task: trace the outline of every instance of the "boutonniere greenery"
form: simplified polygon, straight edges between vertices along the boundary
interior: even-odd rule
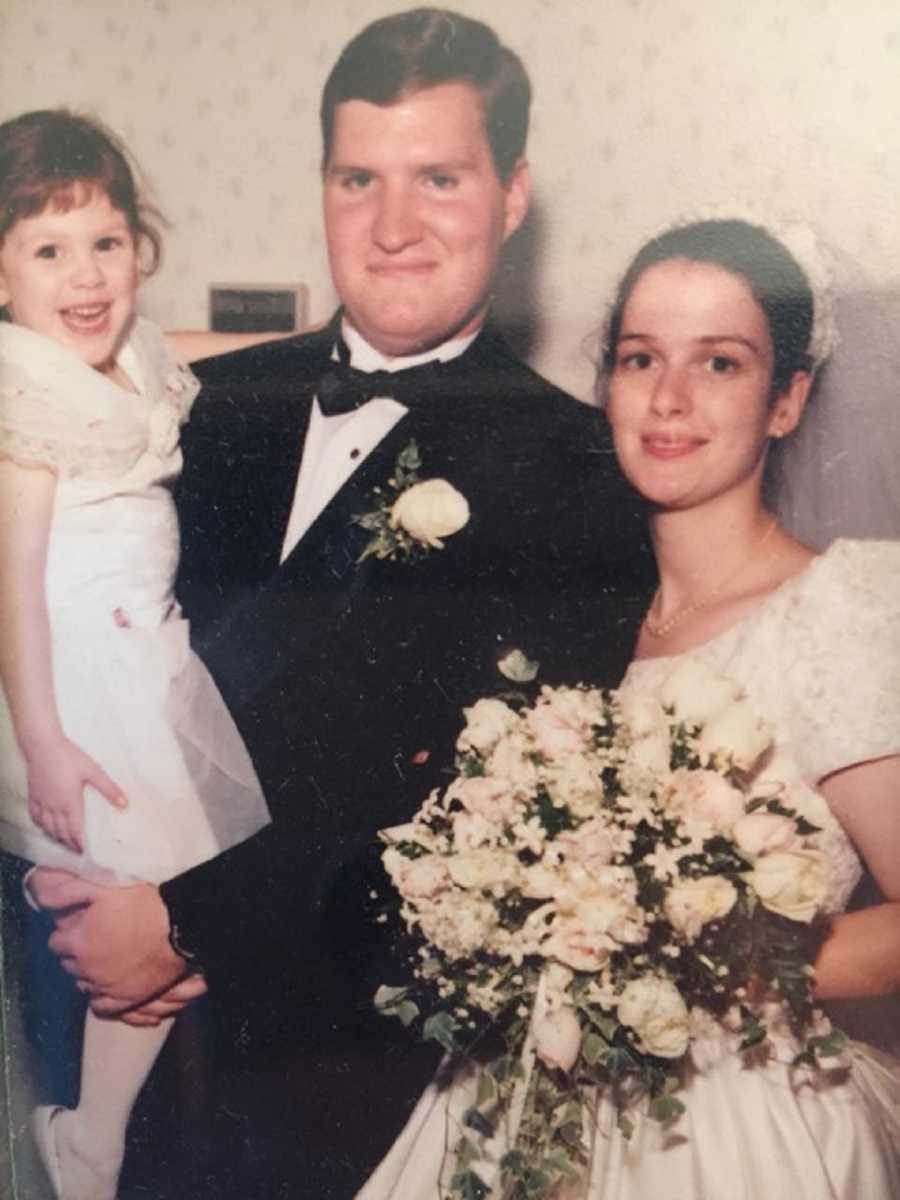
[[[373,488],[374,509],[354,516],[353,521],[373,535],[357,561],[368,558],[413,560],[431,549],[444,549],[443,539],[461,530],[469,522],[470,512],[466,498],[444,478],[420,479],[421,457],[416,442],[412,439],[399,454],[387,484]]]

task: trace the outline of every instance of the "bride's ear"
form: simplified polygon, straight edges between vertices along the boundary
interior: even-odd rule
[[[796,371],[786,389],[776,397],[769,414],[768,433],[770,437],[781,438],[792,432],[800,422],[810,391],[813,375],[807,371]]]

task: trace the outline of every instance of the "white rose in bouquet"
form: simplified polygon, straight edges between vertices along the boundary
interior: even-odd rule
[[[634,740],[627,748],[625,761],[621,769],[623,780],[626,786],[639,792],[653,789],[668,773],[670,766],[671,746],[668,732],[664,735],[656,735],[644,737]]]
[[[445,479],[428,479],[415,484],[400,494],[391,510],[391,525],[395,528],[403,528],[411,537],[434,548],[444,548],[442,539],[459,531],[468,523],[470,516],[469,506],[464,496]]]
[[[572,754],[584,750],[587,743],[584,735],[578,728],[568,723],[564,717],[548,705],[540,705],[528,713],[527,724],[539,751],[543,756],[551,760],[567,754]]]
[[[520,724],[520,720],[516,713],[502,701],[494,699],[479,699],[474,705],[463,710],[466,718],[466,724],[457,741],[457,748],[463,753],[471,751],[484,755],[490,752],[500,740],[517,728]]]
[[[544,766],[541,775],[554,802],[567,806],[577,817],[588,818],[597,812],[604,797],[604,789],[602,777],[595,763],[584,755],[567,755],[558,761]]]
[[[382,852],[382,861],[386,871],[393,884],[404,898],[411,898],[415,896],[432,896],[442,889],[437,885],[440,879],[446,884],[450,884],[446,869],[441,867],[442,861],[440,855],[426,854],[413,859],[399,850],[395,845],[390,845]]]
[[[690,1033],[690,1023],[688,1009],[682,997],[672,983],[658,975],[647,975],[628,982],[618,1000],[618,1018],[622,1024],[634,1030],[641,1048],[648,1053],[666,1058],[678,1058],[687,1050]]]
[[[498,826],[487,820],[479,814],[465,811],[456,812],[452,820],[454,846],[459,851],[469,851],[486,843],[496,842],[501,831]]]
[[[639,793],[655,789],[663,777],[667,775],[670,767],[671,745],[669,720],[659,700],[648,693],[626,693],[620,698],[619,711],[625,728],[630,737],[627,747],[625,761],[621,768],[621,777],[626,787]]]
[[[611,863],[615,852],[614,841],[606,824],[600,817],[594,817],[573,830],[563,832],[556,838],[556,845],[562,852],[567,862],[575,862],[581,865],[589,872],[594,873]]]
[[[619,700],[619,712],[633,739],[662,738],[668,742],[669,726],[667,717],[660,701],[649,693],[632,691],[623,693]]]
[[[611,950],[627,944],[639,944],[646,936],[646,913],[636,900],[636,880],[631,868],[603,867],[590,874],[581,868],[569,866],[564,877],[564,886],[557,891],[555,898],[556,914],[550,926],[542,953],[578,970],[596,970],[605,963]]]
[[[444,859],[436,855],[425,855],[415,859],[404,858],[390,873],[391,877],[402,896],[407,899],[427,898],[432,899],[450,886],[450,877]]]
[[[546,705],[568,724],[581,732],[587,741],[592,726],[605,722],[606,710],[602,693],[596,689],[590,689],[566,687],[552,688],[546,686],[542,688],[540,707]]]
[[[532,793],[537,783],[538,777],[537,768],[532,760],[532,745],[524,735],[517,733],[511,733],[498,742],[489,756],[487,766],[491,775],[507,782],[514,793],[526,796]]]
[[[619,944],[638,944],[646,938],[646,911],[637,900],[637,880],[633,867],[611,865],[594,869],[590,874],[582,872],[576,888],[558,898],[561,910],[574,913],[584,922],[608,932]]]
[[[746,814],[736,822],[732,831],[732,836],[739,849],[749,857],[754,858],[777,851],[790,850],[798,845],[798,831],[796,821],[784,815],[763,811]]]
[[[447,797],[458,799],[469,813],[476,815],[493,825],[500,826],[513,819],[517,809],[517,805],[505,781],[482,776],[460,777],[447,790]]]
[[[661,702],[665,707],[673,710],[676,719],[689,725],[703,725],[741,695],[741,689],[734,683],[691,657],[682,660],[664,682],[660,695]]]
[[[701,757],[714,758],[723,753],[738,769],[751,770],[772,743],[772,727],[757,715],[750,704],[743,700],[737,700],[711,718],[701,732],[698,748]]]
[[[521,887],[522,895],[531,899],[548,899],[558,894],[565,886],[564,876],[560,869],[551,867],[541,861],[522,867],[521,878]]]
[[[504,850],[483,847],[452,855],[447,861],[450,876],[458,886],[467,890],[497,890],[501,893],[506,892],[513,883],[517,881],[520,870],[520,865],[516,856]]]
[[[806,923],[811,922],[825,900],[827,881],[826,870],[821,856],[816,850],[782,851],[764,855],[757,860],[747,879],[766,908],[787,918]]]
[[[745,813],[744,796],[716,771],[706,770],[688,770],[680,768],[673,773],[667,800],[667,808],[674,813],[689,819],[704,822],[717,832],[728,832]]]
[[[568,754],[574,754],[584,751],[590,744],[592,726],[602,723],[605,717],[602,694],[597,691],[572,688],[552,689],[545,687],[542,691],[540,702],[527,714],[527,722],[540,752],[548,758],[553,759]]]
[[[545,956],[578,971],[593,972],[601,968],[608,960],[611,952],[617,948],[617,943],[602,927],[589,919],[585,921],[579,914],[568,917],[559,917],[554,920],[551,935],[543,942],[542,951]]]
[[[704,925],[724,917],[730,912],[737,898],[737,891],[730,881],[718,876],[706,876],[701,878],[680,880],[668,889],[664,902],[664,909],[667,917],[674,928],[690,940],[694,940],[700,933]]]

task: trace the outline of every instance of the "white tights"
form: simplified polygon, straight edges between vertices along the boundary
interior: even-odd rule
[[[101,1019],[89,1011],[86,1019],[79,1102],[77,1109],[60,1112],[54,1120],[55,1140],[64,1182],[64,1200],[99,1200],[104,1197],[114,1198],[124,1155],[126,1129],[133,1105],[173,1025],[173,1019],[167,1019],[156,1027],[132,1027],[119,1021]]]

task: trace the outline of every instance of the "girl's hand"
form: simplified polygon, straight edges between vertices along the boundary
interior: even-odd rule
[[[48,835],[77,853],[83,853],[84,811],[84,787],[92,786],[116,808],[127,807],[127,800],[120,790],[96,762],[69,739],[63,737],[26,753],[30,816]]]

